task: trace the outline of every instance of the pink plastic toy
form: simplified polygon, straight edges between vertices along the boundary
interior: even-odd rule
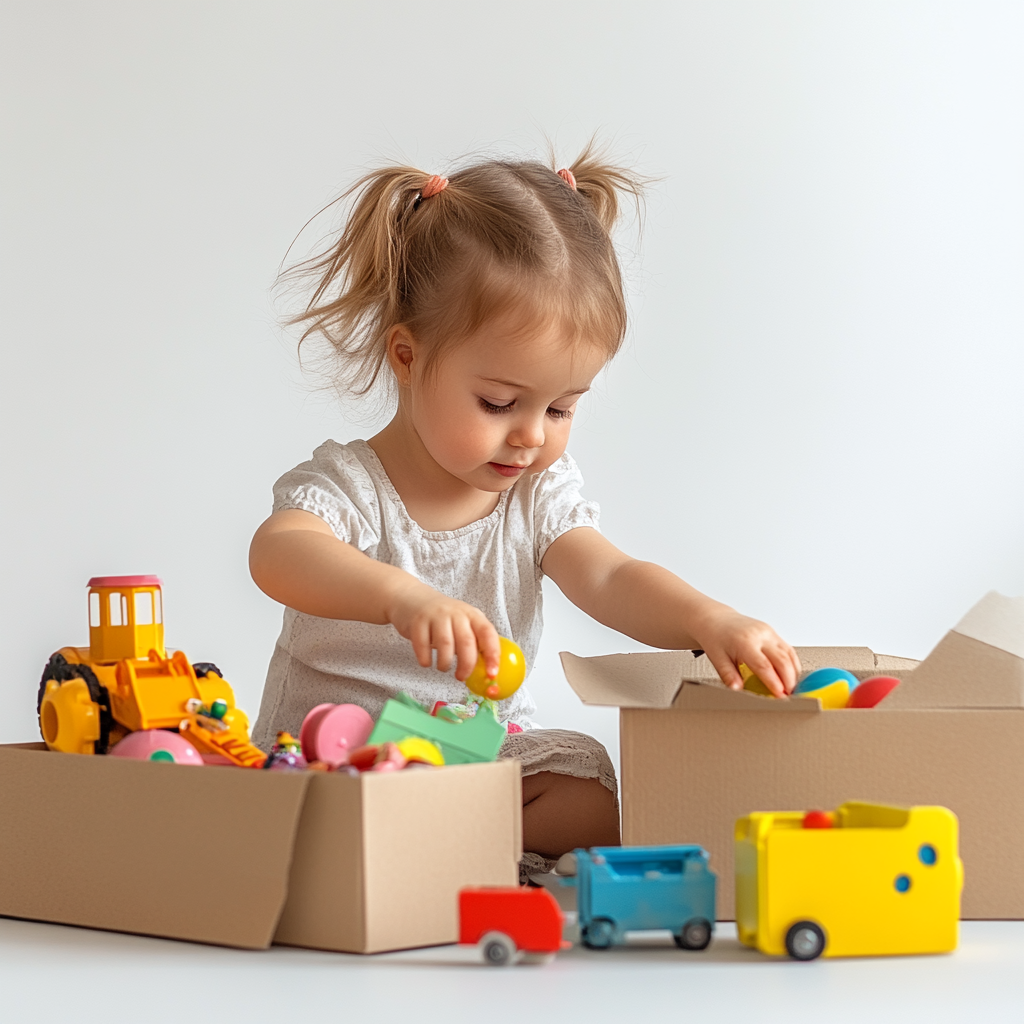
[[[189,765],[204,765],[203,758],[190,742],[176,733],[165,729],[150,729],[133,732],[127,735],[110,750],[108,756]]]
[[[303,753],[307,761],[317,760],[336,765],[346,762],[351,751],[366,744],[374,725],[373,719],[365,709],[353,704],[322,704],[313,708],[306,716],[300,728],[300,741]]]
[[[851,693],[846,706],[850,708],[872,708],[878,704],[900,684],[900,680],[894,677],[878,676],[865,680]]]

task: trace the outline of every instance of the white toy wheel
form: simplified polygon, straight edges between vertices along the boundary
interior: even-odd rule
[[[492,966],[507,966],[512,964],[516,956],[517,948],[512,939],[504,933],[493,931],[484,934],[479,941],[478,945],[483,955],[485,963]]]

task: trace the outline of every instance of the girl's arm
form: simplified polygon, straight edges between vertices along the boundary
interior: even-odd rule
[[[249,562],[252,579],[269,597],[296,610],[319,617],[354,620],[377,624],[393,624],[400,634],[411,641],[420,665],[430,667],[436,649],[438,670],[446,673],[457,659],[456,678],[463,682],[470,673],[482,651],[489,674],[498,671],[500,650],[497,632],[483,613],[471,605],[447,597],[401,569],[375,560],[337,538],[328,524],[314,514],[295,508],[276,512],[257,529],[250,547]]]
[[[705,596],[663,567],[628,557],[592,528],[581,527],[568,531],[553,542],[543,557],[542,569],[575,605],[598,621],[647,645],[669,649],[703,648],[725,684],[735,689],[743,686],[737,665],[744,662],[778,697],[792,691],[801,667],[795,651],[768,626]]]

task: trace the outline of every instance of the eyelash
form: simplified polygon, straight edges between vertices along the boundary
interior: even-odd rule
[[[481,406],[486,412],[494,414],[499,414],[511,412],[516,402],[511,402],[505,405],[495,405],[482,398],[478,398]],[[573,413],[572,410],[560,410],[548,407],[547,414],[556,419],[563,419],[572,418]]]

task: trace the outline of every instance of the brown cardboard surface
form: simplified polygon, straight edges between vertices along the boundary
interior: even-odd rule
[[[832,665],[848,669],[862,679],[875,674],[897,675],[903,682],[876,709],[824,711],[813,698],[784,701],[726,689],[702,659],[683,651],[589,659],[562,656],[567,679],[585,703],[619,704],[622,760],[623,842],[630,844],[698,842],[707,848],[721,880],[719,915],[733,916],[733,827],[736,819],[754,811],[827,809],[852,799],[905,805],[938,804],[950,807],[960,818],[961,853],[966,867],[962,911],[965,918],[1024,919],[1024,802],[1016,796],[1024,790],[1024,657],[1024,600],[990,594],[964,617],[920,665],[908,659],[873,654],[868,648],[798,648],[805,670]]]
[[[928,707],[941,708],[1024,708],[1024,660],[1006,651],[951,630],[912,674],[885,699],[884,706],[890,708]]]
[[[312,778],[297,838],[288,899],[274,940],[278,943],[353,952],[372,952],[453,942],[457,939],[457,892],[466,885],[513,885],[518,881],[517,863],[521,856],[521,793],[519,768],[516,762],[452,766],[441,771],[424,770],[353,778],[325,775]]]
[[[1010,598],[995,592],[989,592],[953,627],[954,631],[1024,659],[1024,597]]]
[[[307,784],[307,777],[215,768],[188,768],[116,758],[53,754],[39,744],[0,747],[0,914],[248,948],[269,947],[285,897],[294,836]]]
[[[295,851],[289,877],[288,894],[274,938],[277,943],[360,951],[365,946],[364,849],[362,779],[317,773],[310,778],[306,801],[298,826]]]
[[[850,799],[899,804],[939,804],[950,807],[960,818],[961,851],[966,877],[962,908],[964,918],[1023,918],[1024,914],[1024,802],[1007,797],[1024,791],[1024,713],[1015,711],[877,710],[766,717],[758,712],[715,712],[628,710],[622,712],[622,777],[623,843],[631,844],[698,842],[711,852],[711,865],[720,877],[719,917],[733,919],[733,826],[736,819],[755,810],[800,810],[830,808]]]

